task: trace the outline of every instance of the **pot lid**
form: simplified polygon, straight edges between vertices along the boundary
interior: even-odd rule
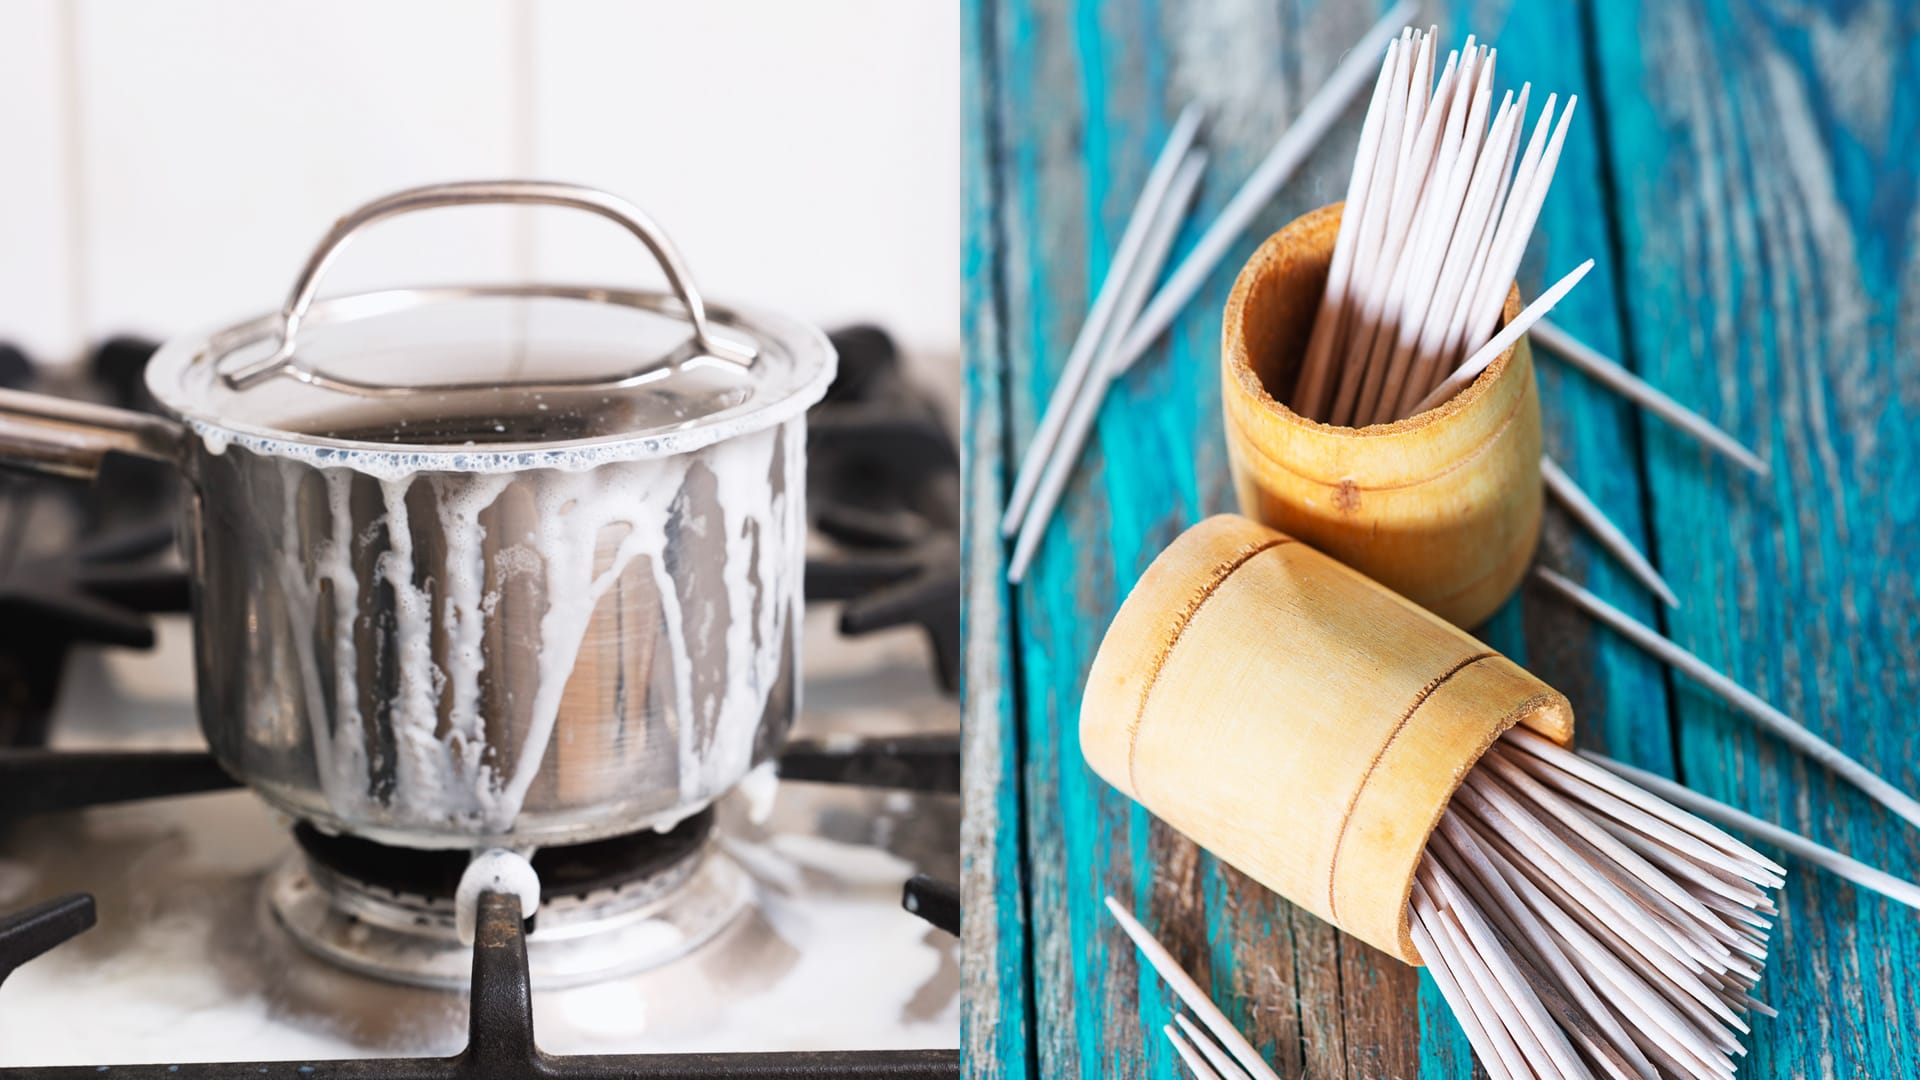
[[[455,457],[452,468],[544,467],[601,457],[665,456],[781,422],[819,401],[833,375],[833,352],[820,331],[776,316],[706,306],[670,241],[637,208],[608,194],[572,185],[513,181],[439,185],[407,191],[366,205],[340,221],[312,256],[282,312],[190,340],[168,342],[146,372],[153,394],[207,437],[288,453],[320,448],[421,458]],[[383,291],[315,302],[320,276],[348,238],[365,225],[412,209],[476,203],[544,203],[589,210],[622,224],[651,250],[670,281],[671,292],[541,285],[419,288]]]

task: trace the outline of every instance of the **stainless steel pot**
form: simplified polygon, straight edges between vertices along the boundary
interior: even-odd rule
[[[415,847],[526,847],[571,843],[677,822],[726,791],[781,744],[795,711],[804,552],[804,414],[832,380],[834,353],[819,331],[773,315],[705,306],[670,241],[633,205],[595,190],[550,183],[498,182],[422,187],[371,203],[338,222],[309,261],[282,312],[162,348],[146,377],[171,419],[0,392],[0,462],[85,477],[112,451],[166,458],[184,470],[194,492],[180,533],[193,578],[200,719],[215,756],[274,805],[323,827]],[[622,224],[648,247],[668,278],[672,293],[557,286],[404,289],[315,303],[320,277],[349,236],[374,221],[421,208],[474,203],[535,203],[584,209]]]

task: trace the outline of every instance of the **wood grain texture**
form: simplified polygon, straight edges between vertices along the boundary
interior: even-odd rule
[[[1920,302],[1919,155],[1920,58],[1913,25],[1883,2],[1808,8],[1777,3],[1462,3],[1428,8],[1453,43],[1470,30],[1500,46],[1500,83],[1581,96],[1556,179],[1519,278],[1527,295],[1587,256],[1599,266],[1554,314],[1558,323],[1735,431],[1775,463],[1773,480],[1757,484],[1543,353],[1538,357],[1547,449],[1669,576],[1685,606],[1668,617],[1618,567],[1549,508],[1540,557],[1698,651],[1898,781],[1915,787],[1912,715],[1920,669],[1914,526],[1920,517]],[[1183,526],[1232,505],[1216,396],[1219,316],[1239,262],[1280,223],[1341,196],[1360,119],[1357,107],[1273,203],[1154,352],[1114,390],[1026,587],[969,593],[1007,623],[1001,753],[1017,757],[1032,981],[1002,993],[1000,1024],[1024,1014],[1034,1057],[999,1068],[1051,1077],[1181,1075],[1155,1033],[1173,1004],[1098,908],[1107,891],[1129,903],[1287,1076],[1471,1076],[1471,1053],[1431,982],[1262,891],[1125,801],[1085,769],[1073,740],[1086,666],[1126,588]],[[970,425],[973,484],[998,483],[1028,438],[1154,153],[1181,105],[1205,101],[1213,163],[1196,221],[1216,211],[1379,8],[1304,0],[976,0],[968,40],[994,78],[968,123],[996,192],[991,235],[969,234],[969,305],[993,301],[997,340],[976,350],[977,408],[999,411]],[[1581,743],[1670,775],[1898,871],[1915,872],[1913,835],[1547,595],[1523,591],[1480,634],[1573,699]],[[1785,1015],[1759,1024],[1745,1076],[1902,1075],[1920,1070],[1913,1030],[1920,918],[1797,866],[1763,991]]]
[[[1663,564],[1687,602],[1666,620],[1670,635],[1909,792],[1920,786],[1914,706],[1920,695],[1920,543],[1913,538],[1920,511],[1919,217],[1920,15],[1909,4],[1648,3],[1609,4],[1595,41],[1616,183],[1630,341],[1642,372],[1755,447],[1774,467],[1770,481],[1751,482],[1683,440],[1655,431],[1642,444]],[[1749,1068],[1755,1076],[1913,1075],[1920,1070],[1920,921],[1914,913],[1788,860],[1790,879],[1763,990],[1783,1016],[1757,1028]],[[1674,698],[1680,778],[1692,786],[1910,879],[1920,867],[1920,835],[1685,684]]]
[[[1372,1008],[1405,1030],[1419,986],[1410,969],[1355,945],[1344,952],[1339,934],[1227,870],[1098,780],[1081,762],[1074,733],[1085,668],[1125,588],[1186,523],[1233,504],[1220,434],[1216,371],[1219,318],[1236,266],[1263,236],[1305,209],[1337,199],[1358,127],[1348,124],[1327,143],[1209,283],[1160,348],[1114,390],[1033,571],[1014,604],[1016,707],[1024,761],[1036,1065],[1039,1076],[1174,1076],[1177,1067],[1156,1036],[1174,1002],[1099,907],[1109,891],[1134,907],[1270,1057],[1317,1076],[1347,1072],[1344,982],[1373,986]],[[1321,41],[1354,41],[1377,13],[1347,6],[1240,2],[1182,7],[1042,1],[995,4],[991,20],[997,107],[986,119],[997,131],[998,230],[990,266],[1004,297],[1002,356],[1009,448],[1023,447],[1121,230],[1134,195],[1178,108],[1196,98],[1209,105],[1213,166],[1196,219],[1212,217],[1338,58],[1297,47],[1307,26]],[[1413,1044],[1404,1040],[1354,1057],[1410,1074]]]
[[[962,1045],[969,1076],[983,1080],[1030,1076],[1032,1063],[1025,875],[1020,803],[1020,748],[1010,673],[1012,640],[1004,577],[1004,552],[995,529],[1003,496],[1002,382],[997,365],[1002,339],[999,283],[990,269],[997,234],[998,176],[992,167],[995,131],[979,119],[996,92],[991,52],[979,46],[993,12],[987,2],[968,0],[963,11],[963,161],[965,373],[962,564],[965,570],[962,635],[964,641],[962,879]]]
[[[1212,853],[1298,905],[1411,964],[1421,961],[1410,936],[1408,901],[1429,831],[1442,815],[1461,777],[1504,730],[1518,722],[1564,745],[1572,736],[1572,715],[1567,699],[1463,631],[1322,552],[1240,515],[1222,513],[1193,526],[1157,557],[1114,617],[1089,671],[1078,731],[1086,762],[1107,781]]]

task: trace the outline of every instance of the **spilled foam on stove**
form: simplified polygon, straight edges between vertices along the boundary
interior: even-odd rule
[[[87,842],[139,852],[130,862],[139,886],[132,899],[104,894],[103,925],[16,971],[0,1000],[0,1065],[84,1065],[449,1055],[465,1044],[465,995],[390,984],[342,971],[297,948],[259,909],[259,871],[242,868],[282,854],[286,840],[280,824],[247,794],[235,792],[168,804],[163,826],[148,807],[112,807],[87,815]],[[959,1026],[954,941],[899,908],[900,886],[913,864],[875,848],[793,832],[742,837],[727,834],[726,851],[747,869],[753,884],[754,912],[720,938],[656,970],[592,985],[534,993],[536,1035],[544,1051],[567,1054],[953,1047]],[[23,844],[45,860],[74,845],[74,836],[47,823],[30,831]]]

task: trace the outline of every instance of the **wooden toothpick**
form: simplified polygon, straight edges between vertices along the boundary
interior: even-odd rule
[[[1383,102],[1391,87],[1392,63],[1383,62],[1367,109],[1328,274],[1292,403],[1295,412],[1316,417],[1325,406],[1328,394],[1327,377],[1332,356],[1341,341],[1350,310],[1355,238],[1369,209],[1366,198],[1379,154],[1384,115]]]
[[[1409,382],[1427,387],[1439,362],[1437,351],[1451,313],[1461,304],[1465,281],[1499,188],[1511,144],[1525,103],[1523,95],[1517,108],[1510,95],[1505,99],[1481,148],[1443,259],[1433,265],[1433,275],[1402,311],[1401,335],[1370,414],[1374,423],[1387,422],[1404,415],[1403,404],[1418,399],[1419,393],[1408,393]]]
[[[1591,1076],[1559,1025],[1554,1021],[1477,908],[1452,879],[1443,866],[1436,861],[1421,868],[1431,887],[1436,886],[1453,917],[1459,922],[1469,945],[1485,964],[1489,974],[1505,996],[1511,1016],[1516,1014],[1519,1022],[1508,1025],[1534,1061],[1551,1061],[1558,1075],[1569,1077]]]
[[[1578,102],[1578,97],[1570,95],[1537,165],[1524,190],[1517,186],[1511,198],[1518,198],[1513,231],[1501,239],[1492,264],[1493,270],[1483,283],[1483,292],[1476,302],[1475,321],[1469,324],[1469,340],[1481,340],[1492,331],[1500,316],[1510,284],[1517,273],[1529,239],[1550,187],[1564,141]]]
[[[1013,536],[1019,527],[1071,405],[1084,388],[1097,347],[1113,331],[1112,322],[1117,304],[1178,170],[1196,138],[1204,113],[1198,105],[1190,105],[1179,115],[1137,199],[1098,292],[1072,348],[1021,463],[1001,523],[1002,536]]]
[[[1256,169],[1150,301],[1117,352],[1116,366],[1123,372],[1139,359],[1187,304],[1219,262],[1340,117],[1347,104],[1365,87],[1379,57],[1395,34],[1418,10],[1413,0],[1402,0],[1362,37],[1306,105]]]
[[[1593,268],[1594,260],[1588,259],[1557,282],[1522,311],[1519,316],[1505,327],[1415,406],[1413,413],[1423,412],[1443,402],[1476,377],[1535,323],[1549,312]]]
[[[1533,340],[1611,389],[1665,420],[1712,449],[1761,477],[1769,476],[1768,465],[1756,454],[1723,430],[1552,323],[1543,319],[1532,329]]]
[[[1614,1048],[1630,1071],[1645,1079],[1656,1076],[1655,1069],[1635,1045],[1613,1009],[1601,998],[1570,954],[1520,896],[1515,884],[1499,871],[1472,836],[1472,830],[1458,816],[1448,812],[1441,820],[1441,835],[1448,841],[1443,850],[1456,874],[1488,891],[1488,910],[1502,913],[1531,945],[1534,952],[1595,1025],[1606,1042]]]
[[[1416,877],[1412,895],[1417,945],[1439,982],[1445,972],[1444,986],[1450,983],[1454,989],[1447,1000],[1460,1003],[1455,1010],[1475,1021],[1468,1034],[1478,1033],[1481,1039],[1474,1044],[1482,1064],[1492,1076],[1527,1077],[1533,1075],[1521,1056],[1492,997],[1486,991],[1468,959],[1470,952],[1456,926],[1446,919],[1422,881]]]
[[[1019,584],[1036,553],[1092,427],[1107,390],[1118,374],[1112,365],[1118,338],[1112,335],[1100,343],[1090,360],[1086,384],[1072,403],[1020,527],[1008,565],[1008,581]],[[1149,228],[1139,257],[1116,303],[1116,316],[1124,326],[1132,320],[1164,264],[1205,168],[1205,152],[1192,148],[1179,169]]]
[[[1521,853],[1513,844],[1518,840],[1510,823],[1496,813],[1486,820],[1499,823],[1481,826],[1482,812],[1462,816],[1489,859],[1558,938],[1578,956],[1583,973],[1616,1009],[1641,1050],[1650,1056],[1669,1058],[1669,1065],[1689,1074],[1724,1069],[1727,1048],[1739,1046],[1698,1003],[1695,996],[1710,994],[1695,974],[1652,958],[1617,933],[1607,918],[1584,905],[1568,887],[1566,874],[1549,870],[1554,864]],[[1680,1056],[1676,1057],[1637,1037],[1639,1031],[1662,1031]]]
[[[1223,1080],[1249,1080],[1246,1071],[1238,1066],[1214,1040],[1184,1014],[1176,1014],[1175,1023],[1194,1047],[1198,1049],[1207,1062]]]
[[[1442,362],[1435,371],[1449,370],[1463,357],[1468,345],[1466,337],[1475,299],[1481,295],[1502,228],[1516,213],[1513,191],[1524,190],[1542,154],[1558,96],[1550,92],[1543,107],[1532,139],[1527,140],[1526,155],[1519,156],[1522,140],[1516,136],[1509,145],[1509,156],[1502,169],[1502,185],[1496,199],[1496,211],[1489,221],[1480,243],[1480,248],[1470,269],[1465,296],[1469,300],[1454,309],[1441,350]],[[1427,386],[1408,387],[1408,393],[1422,395],[1430,389],[1431,381]],[[1523,84],[1522,97],[1524,101],[1530,87]],[[1411,402],[1402,410],[1411,409]],[[1431,379],[1437,382],[1437,372]]]
[[[1603,813],[1619,818],[1696,859],[1714,861],[1716,851],[1731,861],[1724,864],[1731,872],[1744,876],[1758,871],[1755,882],[1777,886],[1785,868],[1717,829],[1705,825],[1691,815],[1677,813],[1673,806],[1591,763],[1584,758],[1524,729],[1514,728],[1502,737],[1505,745],[1525,751],[1532,760],[1591,787],[1593,795],[1574,790],[1575,796],[1593,802]],[[1629,811],[1647,816],[1644,822],[1629,815]],[[1618,800],[1619,807],[1595,799]]]
[[[1920,827],[1920,803],[1801,724],[1688,651],[1571,580],[1545,567],[1536,567],[1535,577],[1626,637],[1630,641],[1700,683],[1768,730],[1817,762],[1835,772],[1915,827]]]
[[[1194,1046],[1170,1025],[1163,1025],[1162,1032],[1175,1048],[1178,1055],[1198,1080],[1223,1080],[1223,1078],[1201,1058]]]
[[[1179,965],[1168,951],[1113,896],[1107,896],[1105,905],[1148,962],[1209,1031],[1251,1075],[1259,1080],[1279,1080],[1279,1077],[1211,999]]]
[[[1541,470],[1546,489],[1594,538],[1644,585],[1670,607],[1679,608],[1678,597],[1660,574],[1624,533],[1550,456],[1542,455]]]
[[[1587,759],[1701,816],[1728,826],[1789,852],[1839,876],[1910,907],[1920,909],[1920,885],[1899,878],[1779,826],[1702,795],[1665,778],[1595,754],[1582,752]]]

